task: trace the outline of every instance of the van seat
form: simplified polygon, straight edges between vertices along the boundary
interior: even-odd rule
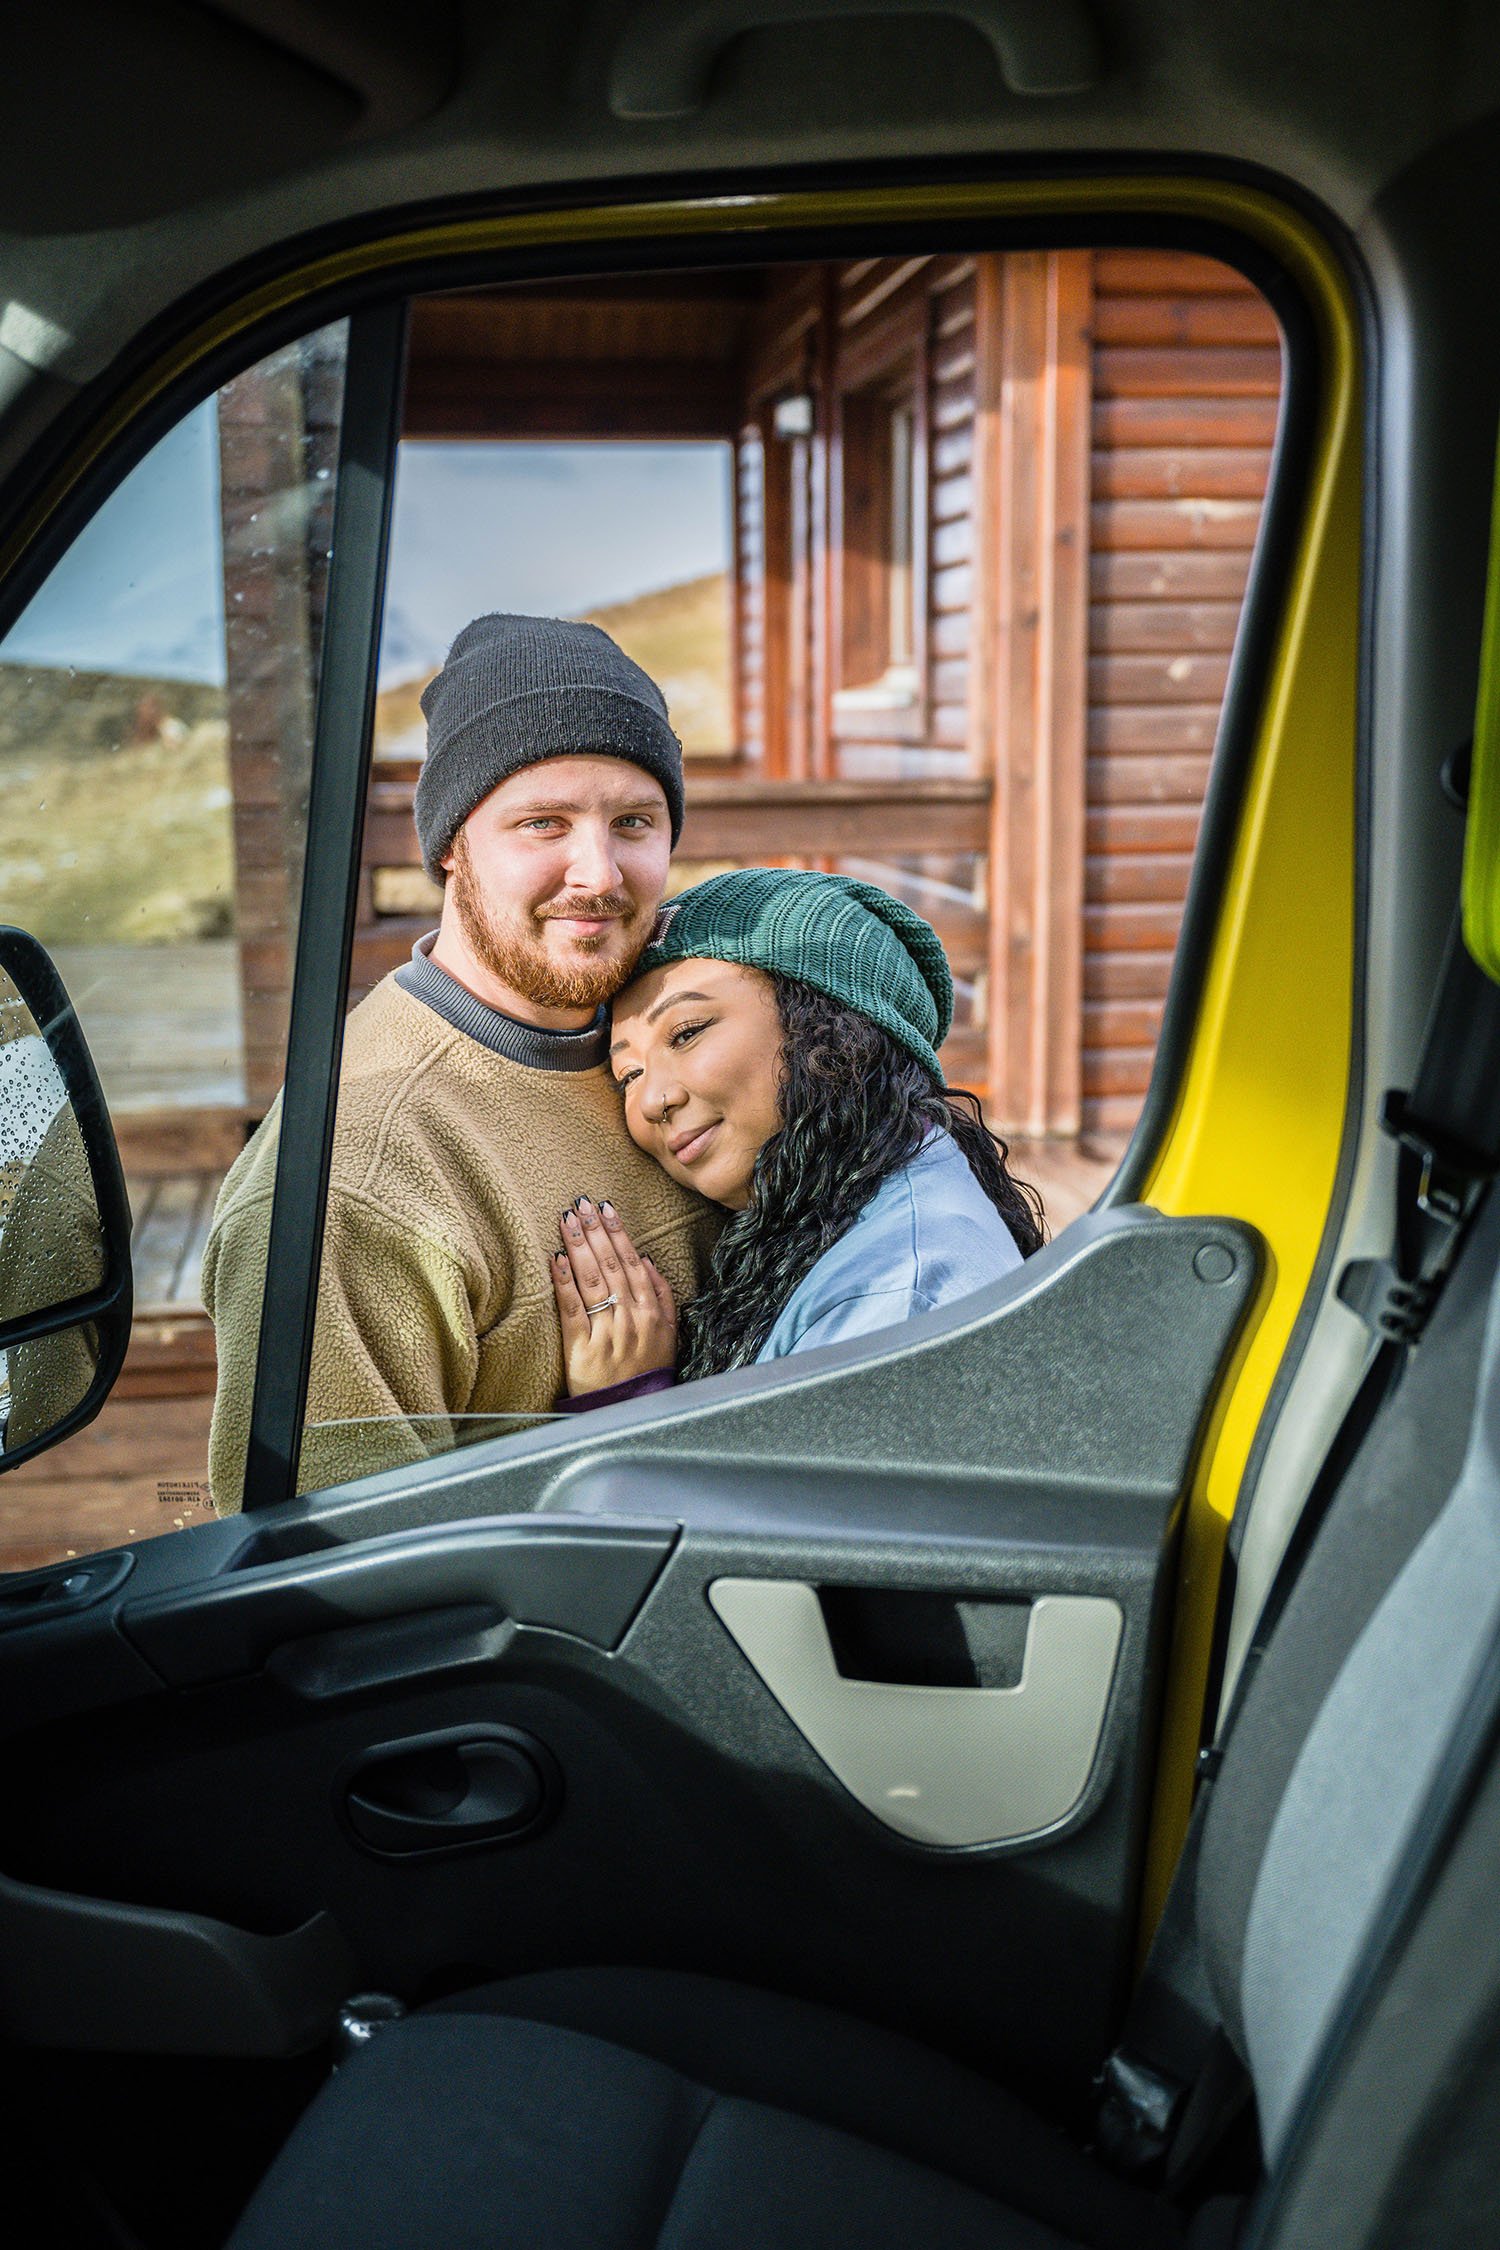
[[[966,2250],[1170,2250],[1183,2240],[1180,2222],[1158,2199],[1117,2179],[994,2085],[914,2042],[819,2006],[679,1972],[606,1969],[538,1975],[492,1985],[379,2030],[367,2048],[337,2074],[240,2223],[233,2250],[316,2243],[330,2250],[492,2250],[501,2242],[550,2250],[681,2250],[711,2243],[747,2250],[816,2242],[820,2250],[908,2250],[925,2243]]]

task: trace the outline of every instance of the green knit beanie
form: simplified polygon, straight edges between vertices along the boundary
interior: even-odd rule
[[[680,959],[709,958],[784,974],[852,1007],[883,1028],[942,1079],[937,1050],[951,1027],[953,982],[942,944],[932,927],[904,903],[872,884],[839,875],[753,866],[716,875],[684,893],[663,910],[663,922],[640,962],[641,973]]]

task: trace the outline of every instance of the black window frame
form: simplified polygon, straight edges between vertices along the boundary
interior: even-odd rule
[[[294,1495],[310,1368],[373,735],[377,675],[404,381],[407,299],[360,309],[349,320],[327,598],[318,671],[302,892],[295,951],[285,1075],[243,1495],[247,1512]]]

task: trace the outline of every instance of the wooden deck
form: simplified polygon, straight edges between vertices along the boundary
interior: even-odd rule
[[[220,1115],[244,1103],[242,1003],[238,950],[233,938],[147,946],[57,946],[53,957],[82,1024],[112,1112],[119,1124],[128,1171],[133,1167],[126,1139],[141,1145],[140,1121]]]
[[[0,1569],[20,1570],[164,1533],[213,1518],[206,1485],[207,1446],[215,1377],[214,1339],[199,1293],[202,1256],[223,1164],[214,1168],[128,1174],[134,1231],[136,1316],[129,1355],[115,1390],[97,1420],[64,1444],[0,1478]],[[1015,1143],[1011,1152],[1012,1169],[1040,1189],[1054,1236],[1094,1202],[1111,1176],[1118,1158],[1062,1143]],[[165,1137],[127,1134],[126,1153],[150,1147],[159,1159],[172,1148]]]

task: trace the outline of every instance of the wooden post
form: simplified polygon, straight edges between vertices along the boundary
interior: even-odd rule
[[[827,263],[820,272],[810,360],[812,393],[815,402],[810,509],[812,633],[810,736],[812,774],[825,779],[834,773],[832,723],[833,668],[839,643],[833,609],[836,578],[831,557],[833,448],[832,420],[835,390],[838,284],[838,267]]]
[[[788,493],[787,520],[787,575],[784,595],[787,618],[785,772],[792,780],[806,780],[812,772],[811,699],[812,622],[810,440],[804,435],[783,442]]]
[[[737,429],[729,439],[729,562],[726,591],[729,656],[729,753],[736,762],[745,758],[748,752],[744,664],[746,585],[741,456],[742,434]]]
[[[1026,251],[978,260],[975,462],[976,562],[972,627],[972,737],[978,762],[992,773],[987,1000],[988,1086],[996,1118],[1005,1130],[1030,1137],[1077,1135],[1081,1121],[1081,1089],[1090,377],[1091,253]]]

